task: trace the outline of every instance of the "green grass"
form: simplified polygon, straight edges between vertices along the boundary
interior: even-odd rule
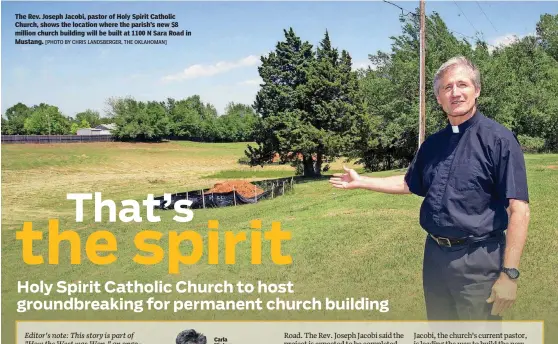
[[[245,170],[229,170],[221,171],[217,173],[210,175],[202,177],[208,179],[250,179],[273,178],[283,178],[288,177],[295,176],[295,170],[268,170],[264,168],[255,168],[257,169]],[[329,174],[337,173],[341,173],[344,171],[341,169],[337,169],[326,172]],[[360,173],[364,172],[364,168],[356,168],[355,170]]]
[[[263,178],[282,178],[296,175],[294,171],[272,171],[263,169],[261,170],[244,171],[240,170],[231,170],[221,171],[212,175],[204,176],[204,178],[209,179],[228,179]]]
[[[3,145],[2,152],[7,158],[2,160],[2,170],[17,171],[39,169],[53,167],[99,164],[106,161],[107,156],[97,151],[77,143],[75,148],[69,155],[69,152],[49,145],[45,145],[44,149],[35,150],[36,145],[31,146],[20,144],[15,144],[11,145]],[[11,158],[17,156],[17,159]]]
[[[325,179],[297,184],[292,192],[280,197],[251,205],[214,209],[195,210],[192,223],[173,222],[174,211],[155,211],[163,219],[157,223],[108,223],[105,215],[102,223],[93,222],[93,207],[89,203],[85,208],[87,222],[75,223],[73,203],[64,199],[67,192],[103,192],[103,198],[141,200],[148,193],[174,192],[209,186],[223,178],[273,178],[294,175],[293,169],[287,166],[268,166],[252,170],[238,163],[246,144],[207,144],[184,142],[146,145],[115,144],[111,147],[92,144],[69,144],[50,147],[2,146],[3,168],[2,289],[3,343],[13,343],[13,320],[21,320],[164,319],[311,320],[404,320],[425,319],[421,280],[422,252],[425,236],[417,221],[421,197],[389,195],[360,191],[334,190]],[[280,295],[285,299],[337,299],[367,297],[373,300],[390,299],[390,313],[358,311],[294,311],[272,312],[237,311],[155,312],[44,312],[16,313],[16,301],[22,299],[44,299],[37,295],[28,297],[17,293],[17,280],[56,282],[83,280],[115,281],[138,280],[144,282],[190,280],[197,283],[236,282],[294,283],[295,295]],[[527,161],[532,213],[529,237],[521,263],[522,274],[517,302],[506,315],[507,320],[545,320],[546,343],[558,337],[558,299],[555,294],[558,275],[555,265],[558,250],[556,201],[558,180],[558,155],[527,155]],[[282,229],[290,232],[293,239],[283,242],[282,253],[292,255],[293,265],[275,265],[270,259],[270,247],[265,240],[262,247],[263,265],[251,265],[249,242],[239,243],[236,252],[236,265],[226,265],[222,232],[219,244],[219,265],[207,264],[207,245],[199,264],[181,266],[179,274],[169,274],[167,254],[161,264],[145,266],[132,262],[138,251],[134,245],[134,235],[143,230],[158,230],[164,235],[158,244],[168,253],[168,232],[194,230],[201,234],[207,244],[207,220],[219,220],[219,231],[249,232],[252,219],[262,219],[263,231],[269,230],[273,221],[280,222]],[[61,230],[77,230],[83,243],[93,231],[108,230],[118,239],[117,261],[109,265],[94,265],[88,259],[82,246],[82,265],[69,265],[69,244],[62,243],[59,265],[26,265],[22,262],[20,242],[15,240],[15,233],[25,221],[32,221],[34,229],[46,232],[48,218],[59,218]],[[174,295],[153,295],[160,300],[241,299],[273,299],[279,295]],[[82,165],[63,158],[75,152],[98,157],[97,161]],[[43,241],[35,243],[34,254],[43,254],[48,264],[48,245]],[[48,169],[40,163],[43,154],[54,154]],[[90,300],[108,298],[115,295],[78,296]],[[404,172],[400,170],[370,174],[384,176]],[[335,163],[328,174],[341,171],[341,163]],[[146,299],[147,295],[123,295],[131,299]],[[191,245],[184,245],[182,252],[188,254]],[[26,161],[14,162],[24,156]]]

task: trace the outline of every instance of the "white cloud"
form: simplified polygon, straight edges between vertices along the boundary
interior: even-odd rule
[[[502,48],[510,45],[528,36],[534,36],[537,34],[535,33],[529,33],[525,35],[519,35],[510,33],[505,35],[499,36],[489,41],[489,51],[491,52],[496,48],[494,47],[501,48]]]
[[[353,71],[361,68],[365,68],[371,67],[373,70],[376,69],[376,66],[372,65],[372,63],[368,60],[364,60],[366,61],[356,61],[352,63],[352,69]]]
[[[236,61],[221,61],[214,64],[205,65],[201,64],[197,64],[190,66],[179,73],[163,77],[163,81],[173,81],[213,76],[219,74],[227,72],[234,69],[256,65],[260,62],[260,57],[253,55],[251,55]]]
[[[518,35],[512,34],[508,34],[501,36],[497,37],[491,41],[491,44],[498,47],[501,46],[506,46],[512,44],[520,39]]]
[[[255,85],[259,86],[263,81],[261,78],[258,78],[254,79],[250,79],[239,82],[238,85]]]

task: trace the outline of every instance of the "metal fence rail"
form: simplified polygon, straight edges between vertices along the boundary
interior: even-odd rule
[[[253,196],[244,196],[238,192],[233,187],[233,191],[221,192],[209,192],[209,188],[198,190],[192,190],[176,193],[172,193],[166,201],[164,196],[158,196],[153,199],[160,202],[154,208],[167,210],[174,208],[176,202],[180,200],[192,200],[191,209],[200,209],[241,205],[246,204],[253,204],[268,199],[273,199],[292,192],[296,183],[294,177],[287,177],[268,180],[256,181],[249,182],[254,186],[254,191]],[[264,191],[257,194],[256,186]]]
[[[32,144],[65,143],[72,143],[95,142],[109,142],[116,141],[112,135],[1,135],[1,143],[4,144],[30,143]]]

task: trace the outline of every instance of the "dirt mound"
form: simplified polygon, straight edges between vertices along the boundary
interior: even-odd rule
[[[228,181],[220,183],[216,183],[213,188],[205,192],[205,194],[218,193],[225,193],[234,191],[244,197],[248,198],[252,198],[264,192],[264,190],[260,188],[255,185],[245,181],[239,180],[233,181]]]

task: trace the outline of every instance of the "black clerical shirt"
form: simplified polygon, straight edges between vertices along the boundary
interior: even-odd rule
[[[517,139],[511,131],[477,111],[473,117],[458,126],[448,125],[443,129],[427,138],[418,151],[405,176],[405,180],[411,192],[424,198],[420,212],[420,224],[428,233],[449,238],[459,238],[471,235],[480,236],[495,231],[504,231],[508,225],[508,216],[506,210],[510,199],[529,201],[525,163],[523,153]]]

